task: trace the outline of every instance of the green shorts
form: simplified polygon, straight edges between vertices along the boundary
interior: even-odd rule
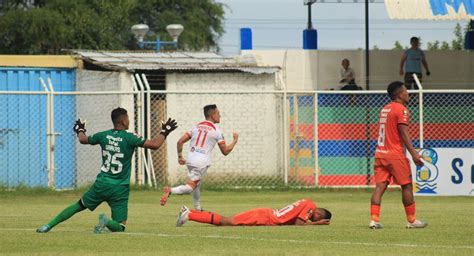
[[[112,219],[118,222],[126,221],[128,216],[128,201],[129,197],[130,189],[129,185],[117,185],[102,183],[96,181],[87,192],[85,192],[81,199],[81,200],[85,207],[92,211],[103,202],[107,202],[111,209],[112,215]]]

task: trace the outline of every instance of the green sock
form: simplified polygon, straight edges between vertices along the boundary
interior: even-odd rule
[[[52,228],[58,224],[68,219],[74,215],[75,214],[85,209],[79,202],[77,202],[71,205],[66,208],[61,212],[53,219],[47,224]]]
[[[125,227],[120,224],[119,222],[112,220],[108,220],[106,227],[112,232],[123,232],[125,228]]]

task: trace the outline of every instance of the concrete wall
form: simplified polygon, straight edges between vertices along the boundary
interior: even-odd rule
[[[179,166],[177,162],[176,141],[196,123],[205,120],[201,109],[208,104],[217,104],[221,112],[221,123],[218,125],[223,132],[227,143],[232,142],[232,132],[240,132],[239,142],[232,153],[226,157],[222,155],[217,145],[213,152],[212,166],[209,170],[207,179],[229,179],[253,176],[274,176],[281,175],[282,169],[281,145],[282,120],[281,97],[273,94],[219,94],[207,93],[205,94],[167,94],[167,115],[176,119],[179,126],[176,132],[172,133],[167,140],[174,143],[167,143],[169,182],[172,184],[187,177],[185,166]],[[199,92],[206,91],[258,91],[275,89],[275,74],[265,74],[257,75],[245,73],[200,73],[190,74],[174,73],[167,75],[167,90],[176,91],[194,91]],[[185,145],[184,153],[187,153],[189,145]]]
[[[69,113],[77,118],[87,119],[87,123],[86,127],[88,135],[113,128],[110,116],[111,111],[119,106],[127,110],[130,118],[130,131],[134,131],[135,123],[134,102],[132,94],[128,95],[76,95],[76,107],[77,113]],[[126,72],[103,72],[99,71],[77,70],[77,91],[81,92],[96,91],[132,91],[132,82],[130,78],[130,74]],[[101,152],[99,146],[95,146],[81,145],[76,142],[77,162],[77,182],[78,186],[82,186],[94,181],[97,174],[99,173],[101,164]]]
[[[340,79],[339,72],[341,65],[341,60],[345,58],[349,59],[356,75],[356,83],[365,89],[365,54],[363,50],[330,51],[280,50],[253,50],[251,51],[243,51],[242,54],[254,54],[260,65],[274,65],[281,66],[286,77],[288,89],[293,90],[315,90],[338,89],[342,86],[338,83]],[[431,73],[430,77],[424,77],[423,84],[425,89],[474,89],[474,52],[470,51],[425,51],[426,56]],[[399,74],[399,67],[402,51],[392,50],[372,50],[370,54],[370,90],[384,90],[389,82],[396,80],[404,80]]]

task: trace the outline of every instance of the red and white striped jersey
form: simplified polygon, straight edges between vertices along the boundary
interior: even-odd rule
[[[190,142],[190,149],[186,161],[188,165],[200,168],[210,166],[211,162],[211,157],[212,151],[216,144],[225,143],[223,135],[221,131],[212,122],[208,121],[204,121],[197,124],[190,129],[187,133],[191,137]]]

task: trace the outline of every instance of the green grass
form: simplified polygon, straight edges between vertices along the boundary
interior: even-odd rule
[[[229,216],[238,212],[257,207],[266,207],[278,208],[302,198],[311,198],[320,206],[330,209],[333,213],[333,223],[328,226],[239,227],[217,227],[196,223],[188,223],[179,229],[175,227],[176,216],[182,204],[191,205],[191,196],[172,196],[166,208],[159,206],[160,191],[133,190],[130,198],[128,226],[125,233],[93,235],[92,231],[100,212],[110,213],[106,204],[101,205],[95,212],[83,211],[46,234],[36,234],[33,230],[49,220],[65,207],[74,202],[81,196],[81,191],[69,191],[59,192],[39,190],[30,191],[22,189],[15,191],[0,191],[0,254],[17,254],[70,255],[97,254],[106,255],[129,254],[170,255],[222,255],[362,255],[474,255],[474,197],[417,197],[417,216],[429,222],[428,228],[423,230],[406,230],[404,212],[400,200],[400,190],[387,191],[383,201],[381,221],[386,227],[382,230],[371,230],[367,227],[369,220],[369,199],[372,192],[365,190],[304,190],[272,191],[268,190],[244,192],[240,191],[202,191],[202,201],[204,208]]]

